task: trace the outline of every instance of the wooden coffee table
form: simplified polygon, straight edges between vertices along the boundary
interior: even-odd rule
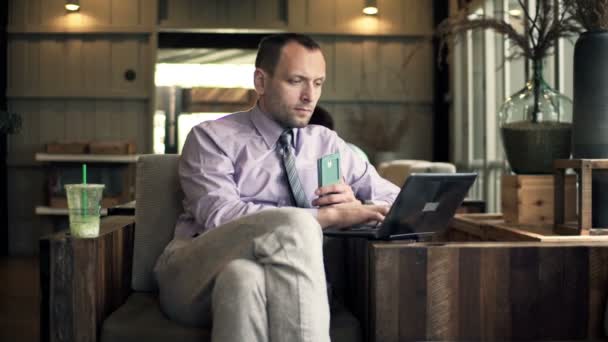
[[[347,270],[350,287],[347,296],[348,304],[361,321],[367,341],[474,340],[585,340],[602,338],[604,313],[608,296],[608,236],[556,236],[549,227],[527,227],[506,225],[499,214],[464,214],[456,217],[439,241],[414,243],[369,241],[360,239],[351,239],[347,242],[348,257]]]

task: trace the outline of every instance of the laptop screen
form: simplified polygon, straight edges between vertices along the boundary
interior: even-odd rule
[[[465,198],[477,175],[472,173],[437,174],[427,173],[425,174],[413,174],[409,176],[391,209],[384,221],[383,228],[388,230],[390,235],[415,234],[423,234],[434,233],[444,230],[457,209]]]

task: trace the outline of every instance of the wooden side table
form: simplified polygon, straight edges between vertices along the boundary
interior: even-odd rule
[[[40,245],[41,319],[41,327],[40,331],[41,341],[96,341],[102,320],[125,301],[131,290],[131,263],[133,251],[131,247],[133,242],[135,221],[133,216],[112,216],[102,219],[99,237],[80,239],[71,237],[66,230],[41,238]],[[110,275],[121,275],[116,277]]]
[[[432,242],[422,243],[378,242],[356,239],[348,240],[349,263],[347,267],[351,287],[349,304],[362,323],[367,341],[475,340],[583,340],[604,338],[603,321],[608,293],[608,242],[605,237],[548,236],[543,240],[540,230],[529,234],[521,227],[505,227],[499,214],[463,215],[455,219],[450,229],[459,233],[446,236],[459,237],[468,242]],[[483,241],[483,239],[495,239],[499,242]],[[500,242],[504,238],[510,242]]]

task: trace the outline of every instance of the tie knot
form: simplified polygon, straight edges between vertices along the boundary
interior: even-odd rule
[[[283,148],[286,147],[291,146],[293,133],[291,129],[284,130],[281,134],[279,138],[279,142],[280,142]]]

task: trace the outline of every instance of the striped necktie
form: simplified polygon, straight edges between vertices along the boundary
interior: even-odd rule
[[[279,138],[278,145],[279,152],[282,158],[283,165],[287,176],[291,191],[297,207],[306,208],[310,208],[310,205],[301,184],[296,168],[294,149],[291,142],[293,133],[291,129],[288,129],[283,132]]]

